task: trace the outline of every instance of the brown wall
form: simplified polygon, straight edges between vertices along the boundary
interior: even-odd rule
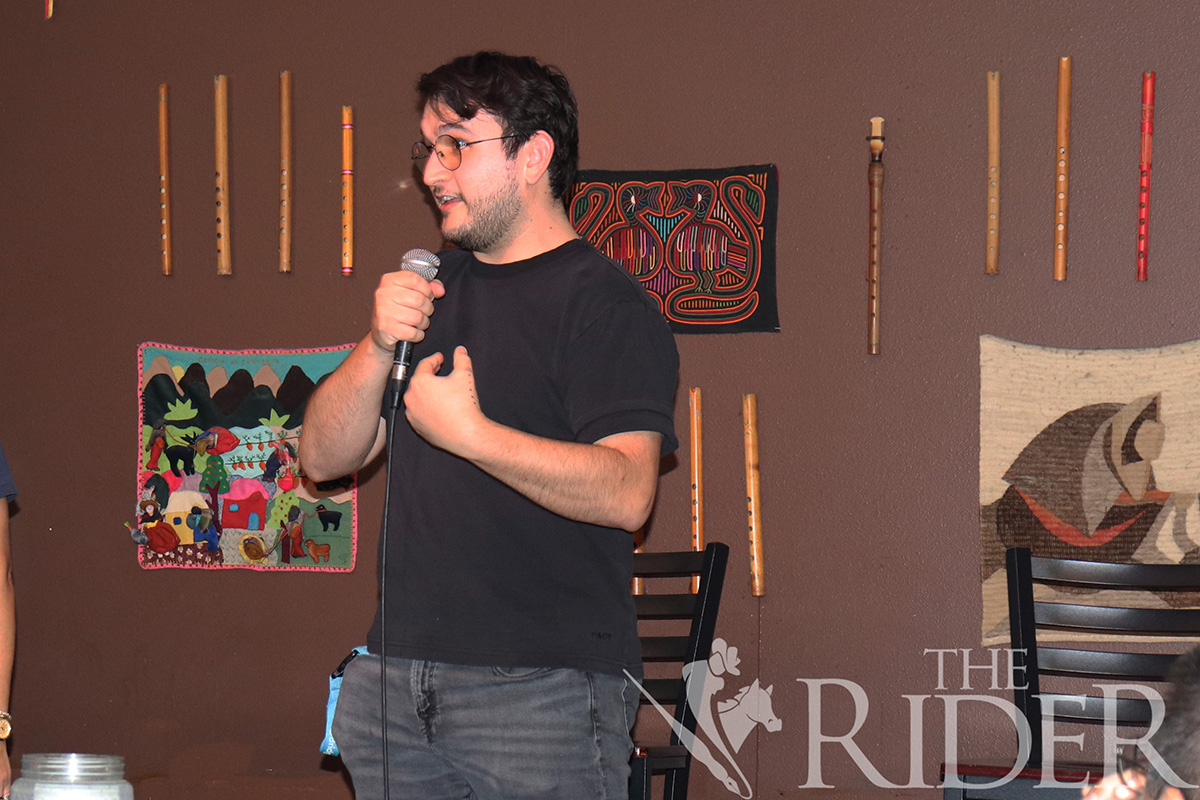
[[[936,694],[936,663],[923,650],[978,645],[978,335],[984,332],[1035,343],[1080,348],[1151,346],[1200,337],[1194,269],[1200,238],[1188,189],[1200,176],[1193,134],[1200,122],[1197,14],[1187,2],[799,2],[795,0],[458,3],[190,2],[60,3],[52,21],[42,22],[40,0],[7,0],[0,9],[0,363],[0,434],[22,491],[13,524],[20,627],[13,708],[18,723],[13,753],[68,750],[123,753],[143,798],[193,797],[350,796],[318,754],[327,672],[364,634],[374,602],[375,531],[381,505],[381,472],[368,477],[361,493],[360,566],[350,575],[139,570],[122,522],[133,517],[136,345],[147,340],[222,348],[321,346],[356,340],[365,329],[373,284],[411,246],[436,246],[436,231],[406,158],[417,128],[410,90],[418,72],[479,47],[533,53],[569,74],[581,104],[584,168],[689,168],[772,162],[779,166],[779,334],[681,337],[680,431],[686,431],[686,387],[704,388],[708,535],[732,545],[731,573],[719,633],[742,651],[743,675],[771,683],[783,731],[753,737],[738,756],[760,796],[800,796],[808,773],[807,691],[797,678],[840,677],[864,686],[872,707],[856,743],[890,780],[907,780],[907,694]],[[871,115],[887,117],[883,356],[865,356],[866,137]],[[1050,281],[1056,58],[1075,56],[1070,280]],[[748,593],[740,408],[744,392],[758,393],[768,596],[759,602]],[[231,76],[233,279],[215,276],[212,203],[212,75]],[[1159,70],[1151,282],[1133,282],[1140,73]],[[1002,275],[984,277],[985,72],[1000,69],[1004,88]],[[295,82],[295,274],[276,275],[277,74],[290,68]],[[175,277],[158,276],[155,99],[159,82],[171,84]],[[346,281],[338,271],[340,105],[357,109],[357,275]],[[688,540],[687,454],[664,478],[650,548],[684,548]],[[881,795],[838,747],[824,755],[825,796]],[[1001,719],[986,714],[961,735],[965,755],[1009,755],[1013,736]],[[924,780],[933,783],[942,754],[939,702],[926,702]],[[730,797],[709,774],[695,777],[695,798]],[[849,710],[826,708],[826,732],[846,732]]]

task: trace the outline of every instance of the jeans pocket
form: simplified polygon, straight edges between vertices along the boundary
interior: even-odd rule
[[[551,667],[492,667],[493,674],[500,678],[521,679],[526,679],[536,677],[549,672],[554,668]]]
[[[623,704],[624,718],[626,729],[632,731],[636,719],[637,711],[640,705],[641,693],[641,686],[635,681],[627,677],[623,679],[623,689],[622,694],[624,703]]]

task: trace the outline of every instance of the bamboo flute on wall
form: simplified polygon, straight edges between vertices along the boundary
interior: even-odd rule
[[[159,175],[160,187],[159,191],[161,263],[162,274],[169,277],[172,273],[172,260],[169,169],[168,85],[164,83],[158,86],[158,115]]]
[[[228,199],[229,183],[228,98],[228,84],[226,75],[216,75],[214,83],[215,128],[216,194],[216,230],[218,257],[218,275],[232,275],[230,228],[230,217]]]
[[[353,275],[353,106],[343,106],[342,111],[342,259],[341,271],[343,275],[348,277]]]
[[[1057,92],[1056,163],[1054,262],[1054,281],[1065,281],[1067,276],[1068,211],[1069,199],[1070,127],[1072,58],[1064,56],[1059,59]]]
[[[999,274],[1000,175],[1000,108],[999,103],[1000,81],[999,72],[987,72],[988,131],[987,202],[987,228],[985,270],[985,274]]]
[[[292,219],[292,91],[291,72],[285,70],[280,73],[280,206],[279,251],[279,273],[291,273]]]
[[[761,520],[760,475],[757,407],[757,398],[755,394],[745,394],[743,398],[743,411],[748,524],[750,550],[752,594],[756,597],[765,596],[765,578],[763,562],[763,546]]]

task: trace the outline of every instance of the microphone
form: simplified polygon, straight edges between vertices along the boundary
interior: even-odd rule
[[[398,409],[409,379],[409,371],[411,363],[413,343],[408,341],[401,341],[396,345],[391,378],[391,409]],[[414,248],[406,252],[402,258],[401,269],[415,272],[427,281],[431,281],[437,276],[440,260],[436,255],[422,248]]]

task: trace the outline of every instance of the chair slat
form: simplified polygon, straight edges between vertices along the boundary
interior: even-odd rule
[[[644,747],[651,772],[659,772],[669,770],[683,769],[687,767],[690,755],[685,747],[681,746]]]
[[[1044,583],[1070,584],[1095,588],[1130,588],[1148,590],[1200,590],[1200,565],[1160,565],[1096,562],[1031,556],[1030,560],[1032,577],[1035,582]]]
[[[1042,674],[1091,678],[1118,679],[1141,681],[1162,681],[1177,656],[1173,654],[1149,653],[1119,653],[1104,651],[1041,647],[1039,651],[1039,669]]]
[[[1194,634],[1200,630],[1200,609],[1127,608],[1104,606],[1089,606],[1065,603],[1034,602],[1034,613],[1037,626],[1044,628],[1096,632],[1135,632],[1142,635],[1175,635]]]
[[[652,553],[635,553],[633,559],[633,575],[643,577],[661,577],[688,576],[699,574],[704,567],[705,551],[680,551],[678,552]]]
[[[696,606],[698,595],[686,594],[664,594],[656,595],[645,594],[634,596],[634,603],[638,619],[692,619]]]
[[[677,679],[644,679],[641,686],[657,702],[662,705],[675,705],[678,699],[681,681]],[[650,703],[643,694],[639,700],[643,704]]]
[[[1053,708],[1053,718],[1057,720],[1093,724],[1105,723],[1106,715],[1106,705],[1110,703],[1116,704],[1109,713],[1120,725],[1147,727],[1152,720],[1152,701],[1143,698],[1129,697],[1108,698],[1093,696],[1064,695],[1048,693],[1041,694],[1043,716],[1049,716],[1050,704],[1046,701],[1052,698],[1055,702]],[[1162,709],[1159,703],[1159,715],[1161,719]]]
[[[648,662],[677,661],[682,664],[687,654],[688,637],[684,636],[645,636],[640,637],[642,660]]]

